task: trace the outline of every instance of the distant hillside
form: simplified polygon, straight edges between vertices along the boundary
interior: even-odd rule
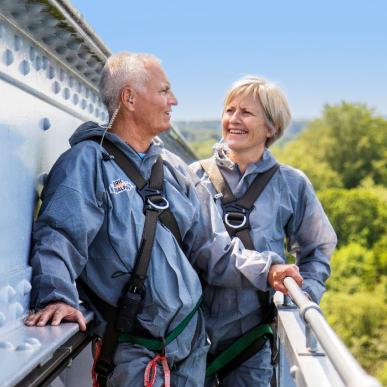
[[[221,136],[221,126],[220,121],[216,120],[211,121],[179,121],[173,122],[174,127],[177,128],[198,156],[199,158],[208,157],[212,154],[212,147],[214,143],[220,140]],[[284,136],[276,143],[276,146],[282,147],[289,141],[295,138],[306,126],[308,122],[307,121],[295,120],[285,132]]]

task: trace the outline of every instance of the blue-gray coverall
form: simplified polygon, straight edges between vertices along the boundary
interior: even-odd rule
[[[307,177],[301,171],[282,164],[255,203],[249,218],[251,226],[250,234],[257,251],[270,250],[283,257],[285,256],[285,241],[289,251],[296,255],[296,262],[304,279],[303,288],[315,302],[319,301],[325,289],[324,284],[330,273],[329,260],[337,241],[335,233],[320,204]],[[204,291],[204,310],[206,325],[211,343],[210,352],[216,354],[225,349],[229,344],[254,327],[262,323],[262,319],[265,314],[262,309],[256,292],[253,288],[235,289],[209,285]],[[235,197],[239,198],[245,193],[258,173],[264,172],[271,168],[276,162],[270,151],[266,148],[261,160],[248,166],[244,174],[240,173],[238,166],[227,157],[227,146],[223,141],[214,146],[214,158]],[[261,351],[226,376],[221,383],[222,386],[258,386],[267,387],[272,374],[271,353],[268,341]],[[220,198],[215,198],[216,192],[207,175],[198,161],[189,166],[198,176],[214,198],[219,212],[222,213]],[[208,386],[212,384],[212,380],[207,381]]]
[[[32,307],[37,309],[56,301],[62,301],[77,308],[79,299],[74,280],[79,276],[101,299],[115,306],[133,268],[144,225],[143,202],[133,183],[113,160],[103,159],[103,149],[95,142],[86,139],[103,134],[104,128],[90,122],[82,125],[70,139],[71,148],[58,159],[50,173],[42,194],[42,205],[40,214],[34,226],[31,262],[33,274]],[[148,275],[145,283],[146,293],[143,308],[137,317],[138,324],[156,338],[164,337],[182,321],[196,305],[202,293],[200,281],[194,267],[204,273],[207,281],[216,286],[228,286],[238,288],[254,286],[265,290],[267,284],[267,273],[270,265],[281,260],[277,254],[269,252],[259,253],[245,249],[239,240],[230,240],[211,198],[206,190],[179,157],[164,149],[161,140],[155,138],[143,159],[132,148],[115,135],[109,132],[105,135],[120,148],[138,167],[146,179],[150,176],[151,169],[159,154],[164,158],[164,191],[177,222],[186,249],[184,253],[170,231],[158,222]],[[171,386],[203,386],[206,357],[208,349],[202,312],[198,311],[180,335],[166,347],[166,354],[172,370]],[[109,378],[110,386],[143,386],[144,369],[155,354],[141,346],[128,343],[120,343],[115,355],[115,368]],[[163,381],[162,371],[159,367],[155,386],[161,386]],[[100,325],[100,334],[104,325]]]

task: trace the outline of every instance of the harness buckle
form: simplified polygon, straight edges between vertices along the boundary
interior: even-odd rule
[[[159,199],[159,203],[163,203],[161,204],[157,204],[152,201],[148,196],[147,201],[147,202],[150,206],[151,207],[157,210],[161,211],[166,209],[169,208],[169,203],[167,199],[165,197],[161,196],[156,198]]]
[[[142,198],[144,203],[144,207],[150,209],[159,211],[163,211],[169,207],[169,203],[167,199],[163,195],[162,191],[158,189],[149,187],[149,182],[142,188],[137,190]]]
[[[223,205],[223,214],[224,223],[230,228],[236,230],[240,230],[244,228],[249,227],[249,215],[251,211],[242,207],[234,201],[230,203]]]
[[[224,219],[224,223],[229,227],[235,229],[239,229],[243,228],[246,225],[247,219],[246,215],[238,212],[230,212],[225,214]]]

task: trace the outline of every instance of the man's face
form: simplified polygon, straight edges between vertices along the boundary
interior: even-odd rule
[[[150,79],[146,83],[143,89],[137,90],[136,95],[136,100],[134,116],[137,126],[147,134],[154,136],[170,128],[170,122],[172,107],[173,105],[177,105],[177,100],[171,90],[168,79],[161,67],[155,64],[149,64],[147,68]]]

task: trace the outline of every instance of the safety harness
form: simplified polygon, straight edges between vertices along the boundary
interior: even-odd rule
[[[235,197],[222,173],[218,167],[215,160],[213,157],[200,161],[201,166],[209,178],[216,192],[215,198],[220,200],[223,213],[223,222],[231,238],[238,237],[247,249],[256,250],[250,234],[251,230],[251,226],[249,218],[255,203],[273,176],[279,168],[278,162],[268,170],[256,176],[252,183],[244,195],[239,198]],[[212,358],[206,372],[206,377],[217,373],[219,378],[222,378],[260,350],[268,338],[272,341],[273,333],[270,324],[273,320],[274,314],[274,306],[270,299],[270,292],[257,291],[260,303],[265,311],[264,319],[265,323],[251,330],[245,334],[224,351]]]
[[[119,342],[129,342],[139,344],[157,353],[155,357],[150,361],[145,370],[144,381],[144,386],[152,386],[156,377],[157,362],[161,362],[164,372],[164,385],[169,387],[170,373],[167,360],[165,356],[165,346],[175,339],[186,327],[197,311],[201,302],[201,298],[195,307],[177,327],[170,332],[166,338],[155,339],[145,330],[138,325],[136,317],[139,312],[145,297],[145,282],[150,261],[158,219],[171,231],[181,248],[183,248],[182,238],[176,221],[169,207],[169,203],[163,193],[163,161],[160,155],[152,168],[149,180],[145,180],[138,169],[126,155],[114,144],[105,138],[102,146],[108,153],[103,154],[103,161],[114,160],[136,186],[136,190],[143,200],[144,206],[145,221],[140,246],[136,256],[134,269],[126,286],[119,300],[118,307],[112,306],[96,295],[94,291],[81,280],[77,279],[77,286],[90,300],[108,323],[101,343],[97,343],[97,351],[93,368],[93,386],[105,387],[107,382],[107,378],[113,367],[113,360],[116,349]],[[100,144],[101,137],[94,137],[90,139]]]

